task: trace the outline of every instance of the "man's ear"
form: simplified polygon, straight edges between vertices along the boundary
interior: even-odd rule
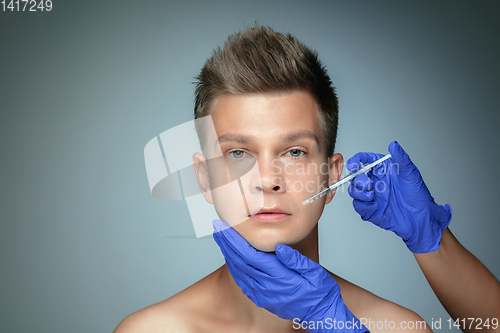
[[[338,181],[340,179],[343,168],[343,156],[339,153],[337,153],[329,157],[329,179],[328,184],[329,186],[334,183]],[[327,196],[325,204],[327,204],[331,202],[333,198],[336,193],[336,189],[327,194]]]
[[[200,190],[203,195],[208,203],[213,204],[213,200],[210,188],[210,184],[208,168],[207,160],[203,154],[197,152],[193,154],[192,161],[197,180]]]

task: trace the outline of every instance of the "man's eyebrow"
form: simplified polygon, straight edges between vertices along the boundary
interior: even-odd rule
[[[236,142],[242,144],[248,144],[254,142],[254,136],[245,136],[237,134],[233,134],[229,133],[228,134],[224,134],[218,137],[215,141],[215,145],[220,144],[224,142]]]
[[[224,134],[220,136],[216,139],[214,143],[215,145],[220,144],[224,142],[236,142],[242,144],[249,144],[254,142],[254,136],[246,136],[238,134],[234,134],[228,133],[229,134]],[[314,132],[310,131],[301,131],[299,132],[286,134],[279,137],[279,140],[283,142],[292,142],[304,138],[308,138],[314,140],[318,145],[320,145],[318,137]]]
[[[291,142],[304,138],[308,138],[314,140],[318,145],[319,146],[320,145],[319,140],[317,136],[314,132],[305,130],[307,131],[302,131],[294,133],[287,134],[283,136],[280,137],[280,140],[284,142]]]

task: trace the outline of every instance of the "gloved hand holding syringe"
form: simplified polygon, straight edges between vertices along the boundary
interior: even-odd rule
[[[344,177],[338,181],[327,187],[315,194],[311,196],[300,205],[296,207],[298,207],[311,203],[320,198],[326,195],[332,191],[346,183],[359,175],[367,172],[375,166],[392,157],[391,154],[388,154],[383,157],[377,160],[376,161],[365,166],[356,172],[350,174]]]
[[[342,185],[355,178],[354,183],[349,184],[349,195],[354,199],[353,204],[354,208],[360,215],[363,220],[368,221],[384,229],[392,231],[400,236],[412,253],[427,253],[439,249],[439,244],[443,230],[447,227],[451,220],[451,209],[449,205],[442,206],[435,203],[433,198],[423,180],[419,171],[399,144],[394,140],[389,146],[389,154],[385,155],[361,152],[350,158],[346,164],[346,168],[353,173],[315,194],[303,202],[302,205],[310,203],[327,194]],[[362,175],[389,158],[384,172],[374,172],[368,175]],[[379,183],[384,184],[383,189],[372,188],[372,184],[375,180]]]

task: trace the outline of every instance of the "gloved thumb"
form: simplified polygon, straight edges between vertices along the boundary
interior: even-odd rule
[[[408,178],[408,177],[412,180],[418,180],[416,178],[420,178],[420,174],[418,170],[411,160],[407,153],[402,148],[397,141],[392,141],[389,146],[389,152],[392,156],[392,162],[396,168],[395,172],[397,172],[400,176]]]

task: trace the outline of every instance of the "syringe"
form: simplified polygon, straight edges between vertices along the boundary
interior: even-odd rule
[[[302,205],[305,205],[311,203],[316,200],[332,191],[346,183],[357,176],[368,171],[375,166],[384,161],[392,157],[391,154],[388,154],[383,157],[379,159],[372,163],[365,166],[356,172],[348,175],[326,188],[313,195],[303,202]]]

